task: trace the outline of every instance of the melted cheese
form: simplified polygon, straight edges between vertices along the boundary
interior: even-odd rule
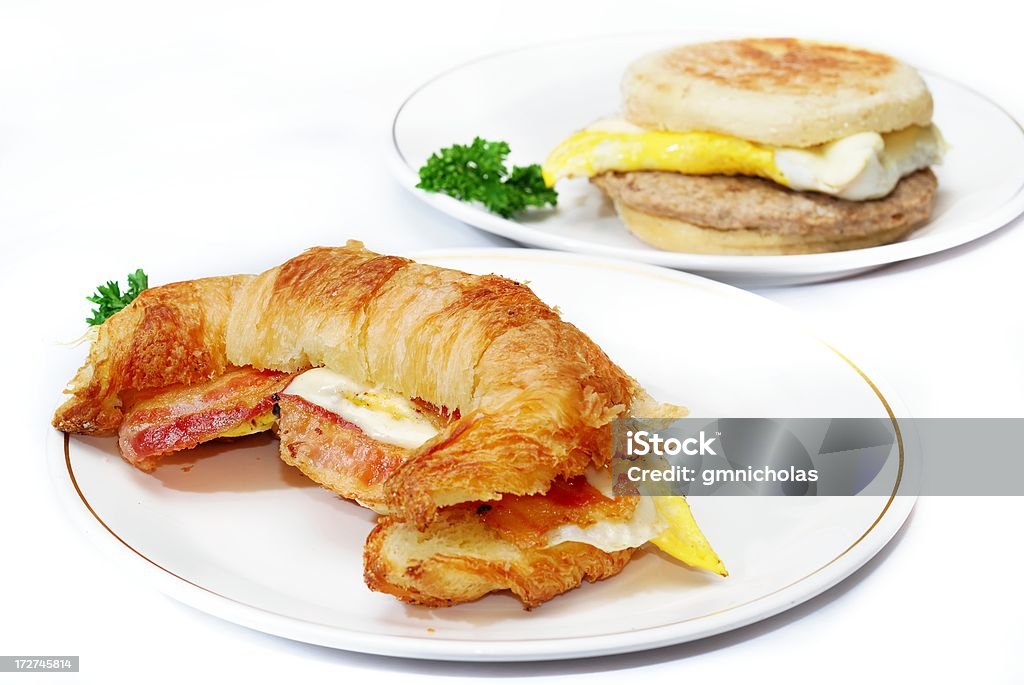
[[[888,195],[903,176],[941,161],[946,145],[937,128],[913,126],[890,134],[861,133],[810,148],[784,148],[762,145],[731,136],[703,131],[677,132],[646,130],[619,117],[600,121],[566,139],[552,151],[542,168],[545,181],[551,187],[560,179],[579,176],[588,177],[611,171],[667,171],[695,175],[721,174],[759,176],[796,190],[816,191],[851,200],[862,200]]]
[[[297,376],[283,392],[295,395],[336,414],[347,421],[357,426],[370,437],[379,441],[410,449],[420,446],[438,433],[438,429],[409,399],[390,391],[361,384],[346,376],[325,368],[314,368]]]
[[[271,429],[276,419],[273,411],[269,411],[264,414],[255,417],[235,427],[222,432],[218,437],[239,437],[262,432]]]

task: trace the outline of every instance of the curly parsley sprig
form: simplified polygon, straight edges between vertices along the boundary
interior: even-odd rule
[[[504,141],[490,141],[476,137],[470,145],[453,145],[433,154],[419,171],[420,181],[416,187],[432,192],[442,192],[462,201],[479,201],[491,211],[507,219],[528,207],[556,206],[558,193],[543,182],[540,165],[515,166],[509,171],[504,163],[511,147]]]
[[[97,286],[96,293],[86,298],[89,302],[97,304],[97,308],[92,311],[92,316],[86,319],[87,324],[94,326],[102,324],[108,318],[115,313],[123,309],[129,304],[144,290],[148,288],[148,276],[142,269],[138,269],[127,276],[128,288],[125,293],[121,293],[119,283],[115,281],[108,281],[103,285]]]

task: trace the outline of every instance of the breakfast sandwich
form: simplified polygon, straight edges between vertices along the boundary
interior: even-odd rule
[[[946,146],[932,120],[932,95],[916,70],[890,56],[848,46],[784,38],[753,38],[682,46],[646,56],[630,65],[622,82],[623,114],[596,122],[557,145],[542,167],[547,186],[569,177],[587,177],[610,198],[624,224],[640,239],[663,250],[718,254],[787,254],[838,251],[873,246],[898,241],[929,218],[938,182],[929,167],[940,162]]]
[[[333,492],[382,514],[365,547],[364,573],[368,586],[414,603],[442,606],[475,599],[492,591],[511,590],[530,608],[587,580],[600,580],[621,571],[636,549],[650,541],[688,565],[726,574],[681,497],[614,497],[608,469],[613,456],[612,421],[621,416],[673,417],[686,411],[654,400],[592,341],[521,284],[495,275],[479,276],[374,253],[352,241],[343,248],[314,248],[261,274],[177,283],[147,290],[96,329],[88,360],[72,381],[52,423],[65,432],[118,436],[122,454],[133,465],[152,470],[163,456],[211,440],[271,430],[279,437],[281,458]]]

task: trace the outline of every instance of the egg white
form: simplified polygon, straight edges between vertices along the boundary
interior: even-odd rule
[[[323,367],[312,369],[296,376],[284,391],[337,414],[358,427],[370,437],[378,441],[410,449],[421,445],[438,434],[438,428],[420,412],[410,400],[396,393],[362,384],[345,375]]]

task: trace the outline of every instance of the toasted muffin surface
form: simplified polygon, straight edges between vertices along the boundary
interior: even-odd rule
[[[642,57],[628,68],[622,84],[625,114],[630,121],[645,128],[676,131],[713,131],[769,145],[807,147],[865,131],[886,132],[931,122],[932,97],[916,69],[890,56],[854,47],[786,38],[752,38],[682,46]]]

